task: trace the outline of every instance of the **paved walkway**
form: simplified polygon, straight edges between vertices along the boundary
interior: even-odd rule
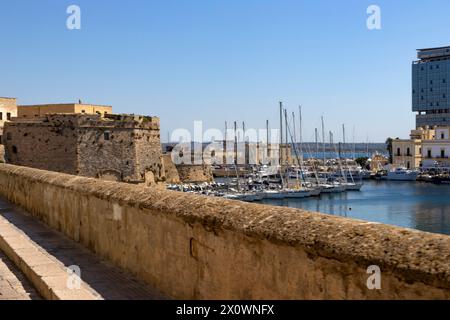
[[[47,226],[20,209],[16,208],[12,205],[3,199],[0,199],[0,218],[4,219],[22,232],[24,237],[35,244],[52,259],[56,259],[60,263],[66,267],[75,265],[80,267],[81,273],[81,278],[101,299],[110,300],[122,299],[127,300],[147,300],[164,299],[165,297],[142,281],[138,280],[127,273],[107,262],[103,261],[90,251],[61,233],[47,227]],[[11,276],[9,275],[0,266],[0,281],[3,274],[7,277]],[[2,287],[1,282],[0,283],[0,298]]]
[[[41,299],[39,295],[22,273],[14,264],[12,261],[10,261],[0,250],[0,300],[39,300]]]

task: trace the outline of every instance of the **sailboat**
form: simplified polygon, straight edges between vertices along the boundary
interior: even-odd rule
[[[331,177],[330,178],[330,173],[326,172],[324,174],[325,182],[321,183],[320,186],[322,188],[321,192],[324,193],[338,193],[346,191],[346,187]],[[323,164],[326,168],[327,164],[326,159],[325,138],[324,119],[322,115],[321,119],[322,127],[322,140],[323,138],[322,144],[323,160]],[[332,141],[329,142],[332,143]]]
[[[344,185],[346,190],[349,191],[360,191],[363,185],[362,180],[355,182],[353,175],[349,169],[347,161],[345,161],[347,168],[348,173],[349,174],[345,173],[345,169],[342,168],[341,157],[341,156],[339,152],[339,158],[338,160],[341,173],[344,180],[343,185]],[[345,149],[346,138],[345,135],[345,126],[344,124],[342,125],[343,131],[343,143]],[[348,177],[350,177],[350,181],[348,181]]]

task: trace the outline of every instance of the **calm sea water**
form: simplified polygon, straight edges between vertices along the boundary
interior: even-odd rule
[[[382,181],[376,181],[368,180],[359,192],[349,192],[334,194],[324,194],[317,198],[271,200],[265,199],[263,203],[274,205],[293,207],[335,215],[360,219],[369,221],[378,222],[430,232],[450,235],[450,185],[437,185],[425,183]]]

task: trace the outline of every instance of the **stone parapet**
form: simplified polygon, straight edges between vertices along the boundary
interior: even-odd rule
[[[99,255],[144,280],[170,297],[185,299],[450,299],[450,237],[397,227],[294,209],[245,203],[211,197],[200,196],[75,176],[4,164],[0,164],[0,195],[30,212],[50,226],[61,231]],[[381,269],[381,289],[369,290],[367,268],[374,265]]]

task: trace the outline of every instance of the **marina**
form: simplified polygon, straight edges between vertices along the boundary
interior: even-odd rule
[[[450,235],[450,184],[430,183],[422,181],[408,181],[381,179],[376,179],[373,175],[371,179],[364,179],[362,187],[355,190],[347,189],[342,185],[325,185],[321,188],[311,188],[302,190],[294,189],[282,189],[280,185],[273,184],[269,189],[254,185],[246,191],[239,192],[235,189],[229,187],[223,178],[218,178],[216,182],[209,184],[187,184],[183,186],[172,186],[172,188],[182,191],[221,197],[234,200],[303,209],[309,211],[317,212],[410,228],[428,232],[446,234]],[[294,184],[296,180],[290,180],[290,183]],[[244,186],[244,179],[240,181]]]
[[[367,180],[360,192],[352,192],[321,194],[320,197],[303,199],[264,200],[260,203],[296,208],[340,216],[416,229],[423,231],[450,235],[450,185],[439,185],[424,183],[399,181]]]

